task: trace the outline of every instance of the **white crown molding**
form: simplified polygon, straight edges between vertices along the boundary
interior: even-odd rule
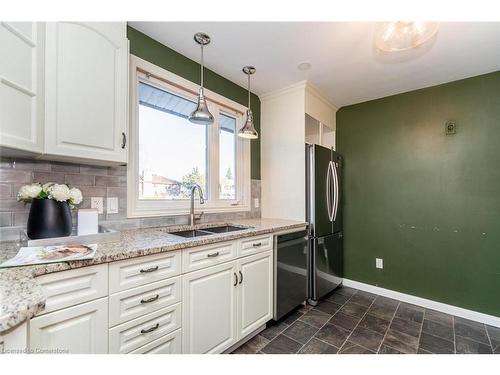
[[[352,280],[348,279],[343,279],[343,286],[350,287],[386,297],[396,299],[405,302],[453,315],[463,318],[479,322],[500,328],[500,317],[495,316],[482,313],[435,301],[407,294],[391,290]]]
[[[306,81],[306,83],[305,88],[307,92],[314,96],[319,100],[323,102],[326,105],[330,107],[336,111],[338,110],[338,107],[325,97],[318,88],[308,81]]]
[[[275,90],[259,95],[259,99],[262,101],[260,102],[276,98],[289,93],[301,90],[305,90],[307,83],[308,82],[304,80],[282,88]]]
[[[338,110],[338,107],[325,97],[317,87],[307,80],[304,80],[288,86],[275,90],[259,95],[259,100],[264,101],[269,100],[292,92],[302,90],[312,95],[323,103],[336,111]]]

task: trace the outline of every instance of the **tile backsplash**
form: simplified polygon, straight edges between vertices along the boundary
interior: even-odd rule
[[[0,240],[11,240],[19,238],[19,231],[26,226],[29,210],[29,205],[16,201],[16,195],[22,185],[34,182],[44,182],[66,183],[81,190],[84,198],[79,208],[90,208],[91,197],[103,197],[105,213],[99,216],[100,224],[116,229],[123,229],[181,224],[188,224],[188,215],[128,219],[126,213],[127,198],[126,200],[127,186],[126,166],[108,167],[94,166],[57,162],[21,159],[0,158]],[[261,193],[260,180],[251,180],[252,211],[207,214],[203,215],[201,222],[223,221],[225,220],[260,217],[260,208],[254,208],[254,198],[260,198]],[[106,214],[106,197],[118,197],[118,214]],[[73,210],[74,218],[72,225],[76,225],[76,210]]]

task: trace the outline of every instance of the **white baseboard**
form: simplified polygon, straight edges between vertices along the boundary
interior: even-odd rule
[[[464,318],[483,323],[500,328],[500,317],[490,315],[439,302],[399,292],[348,279],[343,279],[343,285],[349,287],[380,295],[427,308]]]

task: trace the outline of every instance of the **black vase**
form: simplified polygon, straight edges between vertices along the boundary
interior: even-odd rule
[[[33,199],[29,214],[27,226],[27,234],[30,239],[37,239],[69,236],[72,231],[72,219],[71,210],[67,202],[60,202],[50,199]]]

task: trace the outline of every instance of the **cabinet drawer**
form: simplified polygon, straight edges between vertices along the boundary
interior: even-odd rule
[[[183,271],[186,272],[197,270],[211,266],[236,258],[236,242],[225,242],[217,244],[185,249],[183,253]]]
[[[110,293],[114,293],[167,278],[181,274],[181,255],[179,251],[158,254],[130,259],[122,261],[111,263],[109,267],[109,285]]]
[[[109,330],[109,353],[128,353],[145,345],[181,327],[181,303],[168,307],[164,308],[155,312],[151,313],[117,326]]]
[[[109,297],[109,321],[110,327],[115,325],[171,305],[181,300],[181,277],[176,277],[149,284],[114,294]]]
[[[181,329],[177,330],[143,346],[131,352],[131,354],[182,354],[182,333]]]
[[[264,235],[262,236],[258,236],[240,240],[238,244],[238,256],[244,256],[253,254],[272,249],[273,247],[273,235]]]
[[[43,313],[47,313],[102,297],[107,296],[108,292],[107,277],[107,264],[86,267],[39,276],[36,279],[41,286],[46,297],[46,305]]]

